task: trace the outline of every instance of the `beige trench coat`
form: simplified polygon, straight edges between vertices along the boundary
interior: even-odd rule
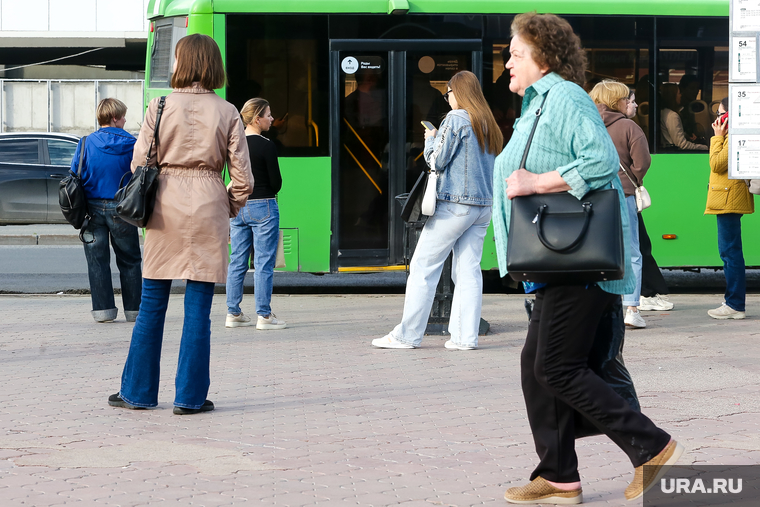
[[[253,178],[243,124],[235,107],[195,82],[192,87],[177,89],[167,96],[159,127],[157,157],[160,172],[154,211],[146,227],[144,255],[143,277],[150,279],[187,279],[196,281],[226,283],[228,260],[229,218],[236,216],[240,208],[244,206],[253,188]],[[150,102],[133,154],[132,171],[144,164],[153,134],[159,98]],[[233,184],[228,192],[221,176],[226,161]]]

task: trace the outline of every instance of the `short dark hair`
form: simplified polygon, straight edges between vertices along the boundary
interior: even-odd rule
[[[181,38],[178,42],[175,49],[175,57],[177,61],[177,68],[171,79],[171,86],[176,89],[189,87],[194,82],[199,82],[204,89],[212,90],[223,87],[226,81],[224,66],[218,45],[211,37],[200,34],[194,34]]]
[[[533,60],[541,67],[548,68],[550,72],[555,72],[566,80],[574,82],[582,87],[585,83],[585,73],[587,66],[587,58],[579,37],[575,34],[570,24],[565,20],[553,14],[538,14],[534,11],[516,16],[511,25],[511,36],[519,35],[532,49]]]

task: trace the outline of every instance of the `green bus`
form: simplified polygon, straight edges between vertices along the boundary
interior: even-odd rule
[[[480,77],[486,97],[507,140],[520,109],[520,98],[509,92],[504,66],[513,15],[529,10],[555,13],[567,19],[580,37],[589,59],[588,83],[611,77],[631,86],[640,106],[635,120],[647,134],[653,161],[645,182],[655,204],[643,213],[659,265],[672,268],[720,267],[715,216],[704,216],[709,170],[706,150],[680,150],[662,143],[658,93],[664,83],[680,84],[685,131],[699,142],[708,143],[718,102],[728,95],[729,37],[728,0],[641,0],[634,2],[539,0],[530,3],[499,0],[268,0],[151,0],[148,5],[150,32],[146,62],[145,102],[169,92],[176,40],[189,33],[204,33],[218,41],[225,63],[229,82],[216,92],[239,108],[247,99],[258,96],[269,99],[278,129],[269,136],[278,146],[284,186],[278,196],[286,248],[286,270],[318,273],[404,269],[404,226],[395,196],[407,192],[424,167],[422,119],[438,125],[448,109],[442,97],[449,77],[461,70],[470,70]],[[744,250],[747,266],[760,266],[760,240],[747,233]],[[496,270],[496,256],[492,233],[486,236],[482,270]],[[745,218],[745,232],[758,226],[753,214]]]

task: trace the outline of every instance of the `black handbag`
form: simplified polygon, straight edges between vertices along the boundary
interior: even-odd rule
[[[422,199],[426,185],[428,175],[427,171],[422,171],[419,176],[408,195],[406,201],[403,203],[401,211],[401,217],[405,222],[416,221],[419,219]],[[417,213],[413,213],[416,207]]]
[[[126,186],[122,186],[125,178],[132,173],[127,172],[122,177],[115,198],[117,202],[116,211],[120,218],[126,222],[141,228],[146,226],[153,211],[158,184],[158,159],[155,166],[149,165],[154,141],[155,141],[157,152],[159,143],[158,136],[160,120],[163,112],[166,97],[162,96],[159,101],[153,135],[146,157],[145,165],[137,167]]]
[[[513,198],[508,235],[507,260],[507,270],[513,280],[568,285],[622,279],[625,271],[625,260],[620,203],[617,190],[610,188],[590,192],[580,200],[567,192],[521,196]],[[546,95],[536,114],[536,120],[530,133],[520,166],[525,168],[528,152],[546,99]]]
[[[82,166],[85,155],[85,148],[86,136],[81,139],[80,158],[77,173],[75,173],[69,169],[70,174],[60,181],[59,186],[59,202],[60,208],[65,219],[76,229],[80,230],[79,238],[82,242],[91,243],[84,240],[83,234],[88,225],[91,218],[89,214],[86,195],[81,182],[81,176]]]

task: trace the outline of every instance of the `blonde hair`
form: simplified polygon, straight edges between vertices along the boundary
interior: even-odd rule
[[[96,110],[96,115],[99,126],[110,125],[112,119],[117,120],[123,119],[127,111],[127,107],[124,103],[117,99],[111,98],[107,98],[100,101]]]
[[[469,71],[460,71],[452,77],[448,84],[452,91],[460,108],[468,111],[472,127],[480,147],[484,153],[489,152],[495,155],[499,154],[503,146],[503,136],[490,108],[483,95],[480,84],[475,74]]]
[[[628,99],[631,93],[629,88],[625,84],[612,80],[602,80],[594,86],[589,95],[596,104],[601,104],[606,105],[609,109],[621,112],[626,115],[626,111],[619,111],[618,104],[621,99]]]
[[[263,116],[266,108],[270,106],[267,100],[259,97],[247,100],[240,112],[241,118],[245,126],[247,126],[254,122],[256,118]]]

